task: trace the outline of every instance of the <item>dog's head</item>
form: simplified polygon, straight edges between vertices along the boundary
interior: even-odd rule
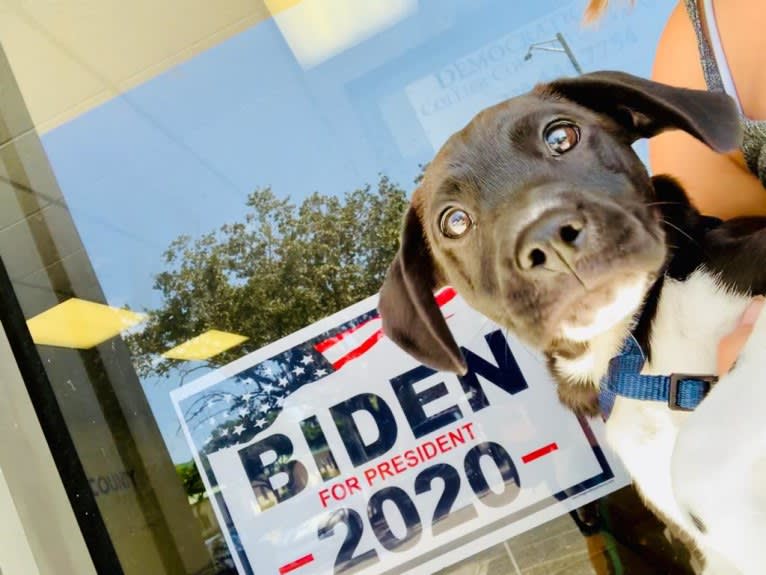
[[[741,133],[736,108],[727,95],[675,88],[617,72],[599,72],[538,86],[531,92],[482,111],[465,128],[451,137],[432,161],[406,215],[400,249],[382,287],[379,306],[385,333],[419,361],[441,370],[465,372],[465,361],[432,295],[442,285],[452,285],[468,304],[541,351],[588,341],[635,313],[666,258],[666,245],[651,178],[631,146],[637,139],[651,137],[667,129],[682,129],[719,152],[735,149]]]

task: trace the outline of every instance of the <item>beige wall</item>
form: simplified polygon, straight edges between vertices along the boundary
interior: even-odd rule
[[[181,0],[0,0],[0,38],[38,133],[45,132],[147,80],[202,51],[278,12],[297,4],[299,0]]]
[[[37,566],[22,523],[1,469],[0,467],[0,516],[2,520],[0,524],[0,574],[11,574],[16,573],[28,575],[41,575]]]
[[[0,325],[0,395],[3,399],[0,403],[0,475],[0,567],[3,575],[58,575],[62,574],[95,575],[95,571],[37,418],[11,351],[4,329]]]
[[[36,348],[74,444],[124,573],[140,575],[167,573],[200,573],[211,562],[184,492],[123,341],[117,337],[90,350],[78,350],[46,346]],[[0,255],[26,319],[72,296],[104,304],[104,295],[47,159],[41,142],[24,106],[6,58],[0,46]],[[20,473],[24,466],[5,466],[5,451],[23,446],[23,442],[0,441],[0,465],[22,522],[26,513],[17,496],[26,493],[24,485],[34,486],[33,493],[48,493],[35,483],[58,481],[57,471]],[[86,569],[56,569],[62,562],[51,562],[52,569],[45,569],[38,552],[32,543],[33,537],[42,541],[66,539],[62,547],[83,540],[77,528],[57,531],[52,537],[49,532],[59,527],[40,514],[24,526],[40,573],[88,575]],[[16,368],[11,359],[0,357],[0,396],[5,398],[3,368]],[[11,438],[2,424],[13,425],[16,420],[5,415],[0,401],[0,438]],[[32,411],[25,415],[9,403],[7,407],[23,421],[38,422]],[[29,496],[28,505],[41,505],[46,498]],[[12,472],[18,472],[22,482],[13,482]],[[20,453],[32,453],[23,449],[14,454],[18,461]],[[53,513],[53,508],[46,505],[46,512]],[[74,512],[64,501],[69,514]],[[7,460],[13,462],[13,452]]]

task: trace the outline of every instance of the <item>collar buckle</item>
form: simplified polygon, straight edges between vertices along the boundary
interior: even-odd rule
[[[683,381],[687,381],[692,380],[696,382],[701,382],[706,384],[703,396],[703,400],[708,395],[713,386],[717,383],[718,379],[717,375],[700,375],[680,373],[674,373],[669,376],[668,405],[671,410],[676,411],[693,411],[695,407],[685,407],[679,404],[679,384]]]

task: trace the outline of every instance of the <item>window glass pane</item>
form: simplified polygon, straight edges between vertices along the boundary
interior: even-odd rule
[[[562,493],[576,483],[584,505],[589,487],[582,481],[541,480],[541,503],[526,524],[504,511],[502,526],[518,525],[504,537],[493,537],[494,524],[464,510],[462,540],[430,525],[436,503],[411,498],[435,485],[461,485],[461,495],[482,494],[471,506],[510,506],[521,480],[512,477],[518,454],[476,445],[473,479],[449,466],[436,468],[406,491],[365,489],[354,505],[321,525],[327,504],[303,517],[267,513],[307,486],[348,477],[349,462],[396,456],[394,429],[381,424],[388,415],[375,397],[320,396],[321,405],[288,397],[324,374],[360,357],[378,341],[374,296],[397,249],[401,217],[424,169],[441,145],[480,110],[555,77],[600,69],[618,69],[649,77],[656,43],[673,4],[655,0],[614,7],[597,27],[582,27],[583,2],[479,0],[258,0],[254,2],[65,2],[7,6],[0,27],[0,252],[123,571],[130,574],[306,572],[332,565],[339,553],[363,572],[427,568],[445,573],[584,573],[688,571],[688,555],[626,487],[568,514]],[[411,410],[395,412],[411,447],[448,429],[457,435],[463,411],[483,409],[459,382],[425,387],[414,380],[400,385],[383,380],[394,402],[410,402]],[[250,508],[227,501],[215,446],[233,446],[250,483]],[[305,477],[289,464],[293,446],[274,434],[267,445],[261,441],[287,404],[311,463]],[[553,450],[596,458],[589,428],[571,419],[578,446],[534,439],[529,448],[542,462]],[[371,360],[358,358],[359,394],[381,394]],[[475,375],[476,385],[498,384],[486,396],[515,404],[508,372],[495,382]],[[343,326],[363,334],[359,348],[331,349]],[[539,433],[551,422],[526,422],[518,428]],[[525,376],[541,366],[518,359]],[[611,491],[604,467],[592,473]],[[477,322],[480,345],[493,345]],[[341,489],[318,497],[343,499]]]

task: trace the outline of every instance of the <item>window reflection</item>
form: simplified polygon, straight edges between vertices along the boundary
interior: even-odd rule
[[[37,345],[47,345],[80,349],[89,349],[117,336],[124,331],[142,322],[146,316],[134,312],[76,298],[71,298],[29,319],[27,324],[34,341]]]
[[[272,13],[275,22],[295,58],[303,69],[309,69],[319,65],[332,57],[357,45],[400,22],[415,12],[418,6],[418,0],[372,0],[362,3],[351,0],[263,0]]]
[[[170,392],[376,292],[398,243],[400,219],[428,161],[444,140],[479,110],[551,77],[572,74],[571,64],[559,54],[537,53],[531,61],[524,58],[530,46],[563,33],[584,69],[617,68],[647,76],[660,27],[672,6],[656,0],[638,2],[632,12],[617,11],[597,29],[581,28],[581,2],[510,3],[499,0],[372,0],[269,0],[218,5],[170,0],[157,4],[108,2],[13,8],[0,28],[4,51],[0,53],[0,257],[7,268],[124,573],[235,573],[232,542],[225,538],[211,502],[216,489],[206,490],[170,398]],[[578,541],[585,550],[575,561],[601,573],[622,561],[640,572],[645,547],[630,547],[630,541],[662,530],[648,519],[625,521],[641,505],[623,493],[600,503],[605,523],[594,536],[570,515],[468,560],[512,572],[548,562],[561,541]],[[268,410],[283,379],[296,391],[301,375],[281,373],[275,363],[272,373],[252,373],[252,395],[227,402],[227,391],[189,407],[217,442],[272,424]],[[302,430],[324,480],[341,474],[318,419],[307,416]],[[272,489],[257,480],[264,461],[249,458],[258,508],[273,506],[299,484]],[[315,353],[332,366],[349,358],[357,347],[339,337]],[[688,560],[652,534],[650,547],[672,560],[678,573]],[[371,317],[354,328],[359,342],[378,338],[379,324]],[[399,493],[391,492],[372,513],[382,526],[382,506],[397,500],[407,515],[409,508]],[[354,453],[367,458],[363,443]]]

